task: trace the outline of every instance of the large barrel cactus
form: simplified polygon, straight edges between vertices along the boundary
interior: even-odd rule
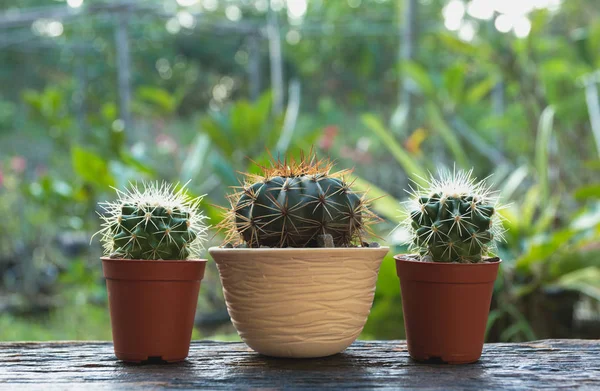
[[[333,164],[326,160],[318,160],[314,154],[301,157],[299,161],[293,160],[273,160],[270,168],[263,168],[263,175],[247,174],[241,190],[230,197],[231,206],[221,227],[227,229],[229,233],[227,241],[235,241],[239,237],[249,247],[312,247],[323,246],[323,237],[331,238],[331,245],[338,247],[361,245],[366,237],[369,224],[378,218],[367,208],[369,202],[366,197],[352,190],[351,185],[345,178],[350,172],[348,170],[332,173]]]
[[[152,182],[143,184],[142,191],[134,185],[124,191],[117,190],[118,200],[113,202],[104,202],[99,204],[103,211],[100,216],[103,221],[103,228],[99,231],[104,247],[105,255],[114,258],[154,260],[182,260],[198,257],[206,235],[207,227],[204,223],[205,217],[198,208],[202,197],[194,198],[188,196],[184,186],[175,192],[173,186],[165,183]]]
[[[422,257],[430,257],[434,262],[450,262],[473,263],[481,262],[493,248],[496,241],[501,240],[504,232],[500,216],[497,212],[499,206],[497,197],[483,181],[477,182],[471,171],[466,172],[462,171],[441,171],[438,179],[431,177],[427,187],[419,187],[413,191],[411,199],[407,204],[407,217],[403,224],[412,233],[410,245],[418,251]]]

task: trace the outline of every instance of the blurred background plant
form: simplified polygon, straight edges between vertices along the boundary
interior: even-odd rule
[[[335,159],[339,168],[355,167],[356,186],[382,197],[374,204],[375,211],[385,219],[377,231],[393,249],[382,265],[375,301],[363,338],[404,338],[399,284],[391,254],[405,250],[406,233],[395,229],[405,187],[441,167],[473,168],[480,179],[489,175],[505,201],[508,235],[499,252],[504,261],[494,297],[487,335],[488,341],[516,341],[543,338],[600,338],[600,104],[597,87],[600,80],[600,11],[593,0],[341,0],[162,0],[158,1],[14,0],[0,4],[0,225],[0,340],[110,339],[99,243],[88,240],[97,229],[96,202],[110,196],[110,186],[121,187],[131,180],[160,179],[176,182],[191,179],[190,191],[207,195],[203,206],[215,225],[222,219],[215,205],[224,205],[228,187],[238,185],[238,171],[251,171],[267,161],[268,152],[281,156],[316,147],[319,153]],[[236,339],[224,306],[217,272],[211,263],[202,286],[195,338]],[[218,245],[222,238],[217,234],[211,244]]]

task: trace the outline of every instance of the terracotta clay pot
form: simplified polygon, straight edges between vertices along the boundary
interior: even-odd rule
[[[234,325],[243,341],[254,350],[267,356],[300,358],[329,356],[343,351],[359,336],[365,324],[372,305],[379,267],[389,248],[335,248],[229,249],[212,247],[209,252],[215,260],[219,270],[228,311]]]
[[[402,301],[407,341],[410,357],[420,361],[434,359],[453,364],[476,362],[481,357],[493,289],[500,261],[473,264],[426,262],[421,262],[403,255],[396,255],[395,259],[402,292]]]
[[[165,261],[149,260],[134,260],[101,258],[107,286],[115,353],[118,359],[131,362],[139,362],[152,359],[174,362],[184,360],[188,355],[200,285],[206,265],[206,260]]]

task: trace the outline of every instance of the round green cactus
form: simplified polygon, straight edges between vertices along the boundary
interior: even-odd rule
[[[184,186],[177,191],[173,191],[173,185],[155,182],[144,183],[142,192],[133,183],[130,189],[123,191],[117,190],[118,200],[114,202],[104,202],[99,204],[104,213],[100,214],[104,227],[99,231],[104,247],[105,255],[113,258],[159,260],[182,260],[198,257],[205,239],[207,227],[204,223],[206,217],[199,211],[198,206],[202,198],[192,198],[188,196]]]
[[[239,192],[230,197],[231,207],[222,226],[229,231],[228,242],[240,236],[248,247],[317,247],[319,238],[325,235],[331,235],[335,247],[345,247],[355,244],[361,244],[366,235],[367,227],[377,217],[367,209],[368,200],[351,189],[351,185],[343,178],[349,171],[330,173],[333,166],[329,161],[320,161],[313,154],[309,158],[303,158],[299,161],[274,161],[271,168],[264,168],[264,175],[247,175],[246,181]]]
[[[411,234],[411,248],[417,250],[421,256],[427,256],[436,262],[450,262],[473,263],[481,262],[494,247],[496,241],[501,240],[504,232],[500,216],[497,212],[499,206],[497,197],[483,181],[477,182],[471,171],[440,172],[440,179],[430,178],[428,186],[419,188],[413,191],[412,198],[407,204],[407,217],[404,224]]]

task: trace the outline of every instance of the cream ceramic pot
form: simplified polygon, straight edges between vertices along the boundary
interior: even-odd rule
[[[213,247],[208,250],[218,266],[229,315],[242,340],[255,351],[269,356],[302,358],[329,356],[343,351],[359,336],[365,324],[373,302],[379,268],[382,260],[388,251],[388,247],[372,248],[291,248],[273,249],[269,248],[243,249]]]

